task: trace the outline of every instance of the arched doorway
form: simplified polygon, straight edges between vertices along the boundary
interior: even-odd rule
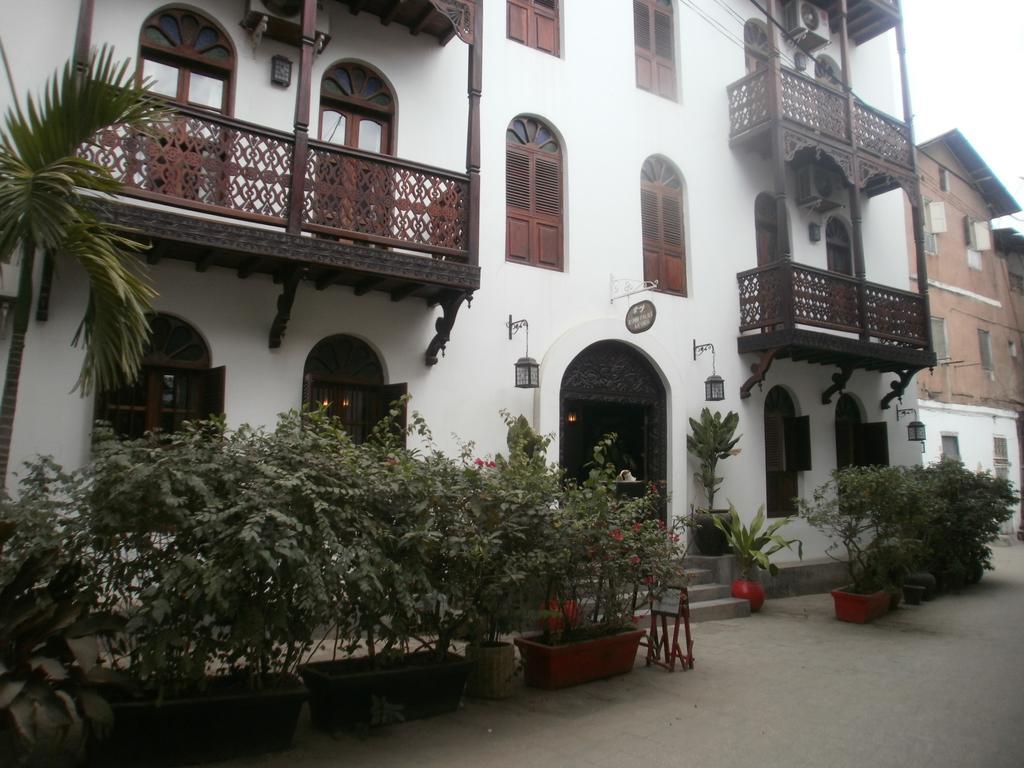
[[[323,407],[329,415],[337,417],[356,443],[364,442],[370,435],[375,425],[388,414],[391,404],[407,392],[407,384],[385,384],[383,366],[373,349],[361,339],[339,333],[321,340],[311,350],[305,362],[303,374],[303,403],[310,407]]]
[[[787,390],[776,385],[766,395],[764,407],[765,473],[766,479],[766,511],[768,518],[795,514],[794,498],[799,495],[798,472],[811,470],[809,417],[797,415],[796,405]]]
[[[836,446],[836,467],[881,465],[885,466],[889,465],[887,426],[886,422],[864,423],[861,407],[853,397],[844,393],[836,403],[835,418]]]
[[[568,477],[581,479],[586,476],[586,464],[591,460],[593,445],[606,433],[615,432],[619,437],[611,457],[618,470],[629,469],[638,480],[661,483],[667,479],[667,420],[665,388],[656,370],[643,354],[625,343],[610,340],[597,342],[584,349],[568,366],[562,378],[560,394],[560,462]]]

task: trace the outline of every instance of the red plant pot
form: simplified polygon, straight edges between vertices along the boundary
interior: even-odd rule
[[[890,600],[890,594],[883,590],[864,595],[834,589],[831,593],[833,597],[836,616],[838,620],[854,623],[865,624],[889,612]]]
[[[524,663],[524,679],[527,686],[551,690],[575,685],[629,672],[633,668],[640,640],[645,635],[645,630],[633,630],[609,636],[562,645],[551,646],[525,638],[515,638],[515,644],[519,647]]]
[[[565,600],[560,603],[556,600],[550,600],[547,604],[542,606],[541,609],[550,612],[558,612],[557,615],[549,616],[540,620],[540,629],[550,633],[557,633],[563,630],[564,617],[567,617],[571,628],[578,626],[579,622],[579,603],[574,600]]]
[[[736,579],[732,583],[731,592],[732,598],[745,599],[749,601],[751,612],[758,612],[763,605],[765,598],[765,592],[763,586],[760,582],[743,579]]]

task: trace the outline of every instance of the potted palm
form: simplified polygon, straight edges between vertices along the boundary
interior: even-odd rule
[[[662,589],[683,583],[677,535],[652,514],[661,502],[654,488],[642,498],[622,499],[615,490],[615,468],[604,460],[615,436],[611,434],[596,445],[592,469],[583,483],[566,487],[548,533],[543,566],[547,588],[545,604],[562,614],[557,621],[545,621],[543,634],[515,639],[524,661],[524,676],[527,686],[551,689],[566,687],[631,671],[644,630],[638,630],[632,620],[638,597],[659,596]]]
[[[700,415],[700,420],[689,418],[690,431],[687,437],[687,450],[698,462],[700,470],[693,475],[696,484],[702,488],[706,503],[705,507],[697,509],[693,517],[693,526],[696,545],[701,554],[709,556],[721,556],[727,551],[727,543],[719,528],[715,524],[716,517],[728,515],[730,511],[714,509],[715,497],[723,482],[723,478],[717,475],[718,464],[737,452],[736,446],[741,436],[735,435],[739,419],[738,414],[731,411],[724,416],[718,411],[712,412],[705,406]]]
[[[749,527],[742,523],[734,507],[730,504],[730,516],[727,520],[721,517],[714,517],[714,524],[721,531],[736,557],[740,576],[732,581],[731,593],[733,597],[749,600],[752,613],[759,611],[764,602],[765,596],[763,585],[753,577],[758,570],[766,570],[773,576],[777,574],[779,568],[770,560],[771,556],[784,549],[789,549],[793,544],[797,545],[798,555],[802,560],[802,542],[797,539],[786,539],[777,531],[791,521],[789,517],[776,521],[765,528],[765,516],[763,504],[758,510]]]

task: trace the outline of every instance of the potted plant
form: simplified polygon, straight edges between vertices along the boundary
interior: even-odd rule
[[[699,471],[693,474],[695,483],[702,488],[707,507],[697,509],[693,521],[694,534],[697,546],[701,554],[711,556],[722,556],[727,550],[727,543],[724,536],[714,522],[716,517],[727,515],[729,510],[717,510],[714,505],[715,497],[723,481],[717,474],[718,463],[737,452],[736,446],[741,436],[735,435],[739,420],[738,414],[731,411],[724,416],[718,411],[712,412],[706,406],[701,412],[699,420],[689,418],[690,431],[687,437],[687,450],[699,462]]]
[[[584,483],[567,485],[550,530],[544,566],[547,587],[545,605],[558,606],[563,615],[561,622],[548,622],[542,635],[515,639],[524,661],[524,675],[527,686],[555,689],[630,672],[644,631],[636,628],[632,618],[639,599],[651,594],[657,598],[665,587],[681,584],[683,577],[678,548],[679,536],[651,513],[661,504],[655,489],[641,498],[623,499],[616,494],[614,466],[605,463],[606,449],[614,442],[614,435],[605,437],[595,448],[593,465]]]
[[[767,570],[773,577],[778,573],[778,567],[770,561],[771,556],[796,544],[799,558],[802,559],[802,542],[797,539],[787,539],[778,533],[779,529],[790,522],[792,518],[788,517],[776,521],[765,528],[765,514],[763,504],[758,510],[749,527],[742,523],[734,507],[730,504],[730,516],[727,523],[723,518],[716,517],[713,522],[723,534],[737,559],[740,576],[732,581],[731,596],[748,600],[752,612],[758,612],[764,603],[765,595],[763,585],[754,578],[756,571]]]
[[[836,469],[830,481],[815,490],[812,503],[801,502],[801,515],[813,526],[829,535],[833,539],[827,551],[830,556],[845,563],[850,583],[843,588],[832,591],[837,619],[855,623],[867,623],[889,611],[891,599],[889,591],[894,565],[904,562],[909,548],[904,545],[905,521],[920,500],[906,472],[900,467],[871,466]],[[846,557],[836,557],[835,551],[842,551]]]
[[[83,470],[78,498],[82,521],[81,541],[91,550],[100,605],[118,609],[127,617],[126,633],[106,649],[112,664],[137,680],[140,694],[113,699],[114,725],[110,738],[93,744],[90,755],[93,765],[176,765],[289,748],[307,691],[296,674],[300,663],[316,644],[319,630],[331,617],[343,584],[338,576],[350,544],[339,533],[335,512],[349,492],[343,457],[353,446],[339,426],[290,413],[271,431],[243,427],[229,432],[220,421],[193,424],[172,435],[150,435],[137,441],[120,441],[100,428],[92,461]]]
[[[354,478],[351,491],[335,514],[350,544],[337,570],[342,581],[335,613],[337,620],[331,659],[304,664],[300,672],[310,691],[310,707],[314,726],[325,731],[358,730],[453,711],[460,703],[472,664],[453,651],[453,640],[465,633],[469,617],[466,585],[475,539],[466,509],[469,492],[466,466],[431,448],[423,452],[407,448],[385,420],[374,429],[372,440],[359,446],[345,472]],[[421,417],[413,413],[408,427],[430,446],[430,435]]]

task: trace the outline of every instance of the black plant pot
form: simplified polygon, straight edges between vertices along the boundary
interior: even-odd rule
[[[920,605],[927,588],[916,584],[904,583],[903,588],[903,595],[905,600],[908,605]]]
[[[935,576],[927,572],[915,572],[906,576],[904,580],[904,585],[919,586],[924,588],[921,599],[924,601],[929,601],[933,599],[937,590],[937,581]]]
[[[730,510],[714,510],[710,512],[697,513],[694,517],[694,538],[700,555],[708,556],[721,556],[730,552],[725,535],[713,524],[714,517],[721,517],[724,522],[728,522]]]
[[[365,659],[318,662],[304,666],[301,670],[302,677],[310,691],[310,706],[313,725],[319,729],[332,732],[424,718],[457,710],[473,663],[458,656],[439,663],[427,654],[412,654],[402,666],[381,670],[371,670]]]
[[[283,688],[259,691],[213,689],[201,696],[157,702],[153,700],[111,702],[115,718],[113,730],[108,738],[90,743],[89,765],[97,767],[144,766],[156,768],[225,760],[236,757],[283,750],[291,747],[300,710],[309,692],[295,679]]]

